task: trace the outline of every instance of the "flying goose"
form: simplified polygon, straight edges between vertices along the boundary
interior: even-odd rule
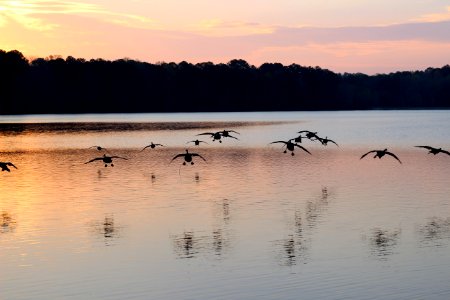
[[[200,143],[204,143],[208,144],[208,143],[197,139],[195,140],[189,141],[186,143],[193,143],[197,146],[199,146]]]
[[[197,156],[204,160],[206,163],[206,159],[204,158],[200,155],[196,153],[189,153],[187,149],[186,148],[186,153],[177,154],[176,156],[172,158],[171,162],[179,157],[183,157],[184,159],[183,165],[186,165],[186,163],[190,163],[192,165],[194,164],[193,159],[194,155],[196,158]]]
[[[161,144],[154,144],[152,141],[151,144],[144,147],[141,151],[144,151],[145,149],[151,147],[149,148],[153,149],[157,146],[165,146]]]
[[[301,149],[310,154],[311,154],[307,149],[295,143],[292,143],[291,140],[286,141],[288,142],[284,141],[276,141],[269,143],[271,144],[278,143],[282,143],[284,144],[286,148],[283,153],[287,153],[287,150],[291,151],[291,155],[294,156],[294,151],[296,146],[297,147]]]
[[[443,148],[436,148],[429,146],[414,146],[417,147],[424,148],[429,150],[428,154],[432,154],[435,155],[439,153],[444,153],[450,155],[450,152],[442,149]]]
[[[107,165],[110,164],[112,168],[113,166],[114,168],[113,160],[111,159],[115,158],[127,160],[128,159],[123,157],[117,156],[108,156],[105,154],[104,153],[103,157],[98,157],[90,160],[90,161],[84,163],[86,164],[99,160],[103,161],[104,164],[105,162],[105,167],[109,166]]]
[[[394,154],[391,152],[387,151],[387,149],[383,149],[385,150],[373,150],[366,153],[362,155],[360,159],[364,158],[364,157],[370,153],[376,153],[374,157],[374,158],[378,157],[380,160],[385,154],[389,155],[393,157],[401,163],[402,163],[398,157]]]
[[[2,171],[5,171],[10,172],[10,168],[9,170],[8,166],[11,166],[17,169],[17,168],[13,163],[9,162],[0,162],[0,169],[1,167]]]

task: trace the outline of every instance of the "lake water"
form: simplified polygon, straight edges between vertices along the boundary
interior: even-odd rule
[[[351,112],[315,112],[115,115],[27,116],[0,117],[0,161],[11,161],[18,169],[0,173],[0,299],[450,299],[450,156],[445,154],[432,155],[414,145],[428,145],[450,150],[450,111],[355,111]],[[311,130],[336,141],[339,146],[303,140],[302,144],[312,155],[297,148],[294,156],[283,153],[282,145],[269,143],[295,137],[300,130]],[[239,140],[223,138],[223,143],[196,134],[224,129],[237,130]],[[105,147],[110,154],[127,158],[114,160],[114,168],[100,162],[84,163],[102,155],[93,145]],[[370,150],[385,148],[393,152],[401,159],[402,165],[390,156],[374,160],[372,155],[360,160],[361,155]],[[194,165],[182,165],[182,159],[171,159],[186,149],[200,154],[206,162],[194,156]],[[185,143],[198,138],[208,142],[199,146]],[[141,149],[151,143],[162,143],[164,147]]]

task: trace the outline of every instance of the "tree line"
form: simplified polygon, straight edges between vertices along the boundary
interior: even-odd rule
[[[307,67],[296,64],[286,66],[279,63],[264,63],[258,67],[248,64],[245,60],[235,59],[227,63],[216,64],[208,62],[194,64],[186,62],[153,64],[129,59],[110,60],[96,59],[87,60],[70,56],[65,59],[58,57],[39,58],[28,60],[17,50],[7,52],[0,49],[0,114],[119,113],[150,112],[269,111],[338,110],[399,109],[417,109],[450,108],[450,65],[439,68],[428,68],[422,71],[398,72],[370,76],[362,73],[337,73],[318,67]]]

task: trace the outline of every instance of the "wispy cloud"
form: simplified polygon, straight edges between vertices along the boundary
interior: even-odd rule
[[[72,1],[24,0],[25,1],[5,1],[0,4],[0,26],[5,24],[9,20],[14,20],[30,30],[45,31],[55,29],[61,24],[49,22],[48,17],[52,15],[71,15],[86,16],[97,19],[103,22],[118,24],[122,26],[136,28],[155,28],[155,20],[142,16],[117,12],[106,9],[102,6],[95,4],[84,3]]]
[[[421,22],[437,22],[446,21],[450,20],[450,6],[447,6],[444,10],[443,12],[436,13],[430,14],[426,14],[418,18],[414,19],[414,21]]]
[[[254,22],[231,21],[227,21],[219,19],[207,19],[199,22],[196,25],[188,27],[187,30],[196,33],[209,36],[243,36],[248,35],[271,34],[276,30],[276,26],[270,25],[266,25]]]
[[[450,42],[450,21],[443,22],[423,23],[414,23],[385,26],[346,27],[334,28],[316,28],[312,27],[298,28],[279,28],[273,35],[271,39],[274,43],[281,45],[286,45],[316,43],[355,42],[384,41],[413,40],[443,41]]]

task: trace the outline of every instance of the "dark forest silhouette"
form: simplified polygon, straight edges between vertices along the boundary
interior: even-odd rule
[[[224,64],[215,64],[208,62],[193,64],[186,62],[152,64],[129,59],[111,61],[100,59],[87,60],[70,56],[65,59],[59,57],[39,58],[28,61],[18,50],[6,52],[0,49],[0,114],[81,113],[183,112],[232,111],[284,111],[319,110],[411,109],[450,108],[450,65],[439,68],[429,68],[423,71],[400,72],[374,75],[339,73],[317,67],[306,67],[295,64],[285,66],[279,63],[265,63],[258,67],[250,65],[244,60],[236,59]]]

